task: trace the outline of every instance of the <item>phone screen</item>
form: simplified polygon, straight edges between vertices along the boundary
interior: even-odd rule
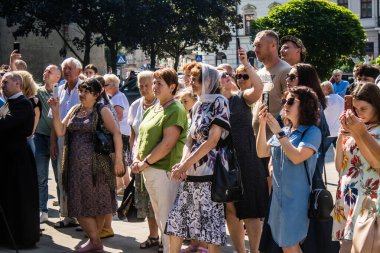
[[[13,50],[17,50],[17,53],[20,53],[20,42],[14,42],[13,46]]]
[[[262,103],[266,105],[269,110],[269,92],[264,92],[262,96]]]
[[[53,90],[53,98],[58,98],[58,89],[59,87],[57,82],[55,85],[54,83]]]
[[[353,110],[353,97],[350,95],[345,95],[344,100],[344,110],[349,110],[347,109]]]
[[[236,38],[237,43],[237,47],[239,50],[240,46],[240,38]]]

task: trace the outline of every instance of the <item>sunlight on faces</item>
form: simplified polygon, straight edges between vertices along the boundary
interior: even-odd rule
[[[198,80],[200,79],[199,77],[201,76],[197,75],[191,75],[190,78],[190,84],[195,95],[196,94],[200,96],[202,92],[202,83]]]
[[[287,76],[286,81],[286,82],[288,89],[299,85],[297,84],[299,83],[297,69],[295,68],[291,68],[291,69]]]
[[[259,61],[263,62],[269,57],[267,56],[271,56],[271,48],[275,42],[267,36],[263,35],[264,36],[256,37],[255,39],[253,45],[254,43],[254,47],[253,48],[256,55],[259,60]]]
[[[153,92],[152,88],[153,84],[153,77],[143,77],[145,78],[141,78],[139,82],[139,88],[141,96],[146,97],[153,96]]]
[[[361,100],[353,99],[353,105],[356,115],[360,118],[363,123],[375,123],[379,121],[379,116],[374,107],[369,103],[363,100]]]
[[[288,94],[286,98],[286,101],[283,106],[283,110],[284,116],[292,122],[294,122],[293,123],[297,121],[299,117],[299,107],[300,101],[295,97],[290,94]],[[292,103],[291,105],[289,104]],[[294,98],[294,102],[293,100]]]
[[[172,91],[174,90],[175,86],[175,84],[168,85],[163,78],[159,78],[159,77],[153,79],[153,90],[154,96],[158,98],[160,101],[172,96]]]

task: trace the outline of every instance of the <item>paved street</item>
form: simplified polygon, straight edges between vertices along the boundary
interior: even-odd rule
[[[50,173],[49,188],[50,198],[48,203],[49,209],[49,222],[41,225],[41,228],[44,229],[43,235],[36,249],[28,250],[22,250],[19,252],[38,253],[55,253],[72,252],[75,247],[87,240],[84,236],[83,232],[77,232],[74,228],[56,229],[52,227],[53,223],[59,221],[58,207],[52,206],[53,200],[56,200],[56,185],[53,178],[53,173],[51,169]],[[143,252],[147,253],[152,252],[157,252],[157,248],[153,248],[144,250],[139,250],[139,243],[144,241],[148,234],[148,227],[146,222],[140,223],[132,223],[121,221],[115,216],[112,225],[115,233],[114,237],[103,240],[105,252],[119,253],[120,252],[129,252],[133,253],[138,252]],[[329,185],[329,189],[335,198],[336,186],[338,175],[335,169],[333,159],[334,155],[331,147],[326,158],[326,164],[328,183],[335,185]],[[228,246],[223,247],[222,252],[226,253],[234,252],[229,238]],[[0,252],[8,253],[16,251],[3,248],[0,248]],[[247,236],[246,238],[246,245],[248,246]],[[119,202],[121,201],[121,197],[119,197]]]

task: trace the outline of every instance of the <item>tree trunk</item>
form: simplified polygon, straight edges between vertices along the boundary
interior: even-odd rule
[[[150,70],[154,71],[155,70],[156,60],[156,50],[152,49],[151,49],[149,54],[150,58]],[[154,47],[153,45],[152,47]]]
[[[84,40],[85,38],[85,48],[84,53],[83,66],[85,66],[89,64],[90,62],[90,55],[92,44],[91,46],[91,41],[92,33],[88,31],[85,31]]]
[[[178,69],[180,55],[180,52],[177,52],[175,56],[174,68],[176,72]]]
[[[112,70],[116,75],[117,71],[116,72],[117,64],[116,65],[117,58],[117,43],[110,41],[110,43],[107,43],[107,45],[110,51],[111,65]]]

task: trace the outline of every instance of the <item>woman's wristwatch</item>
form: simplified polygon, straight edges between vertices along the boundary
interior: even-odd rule
[[[283,130],[279,131],[276,135],[277,139],[279,140],[285,137],[286,137],[286,135],[284,131]]]

